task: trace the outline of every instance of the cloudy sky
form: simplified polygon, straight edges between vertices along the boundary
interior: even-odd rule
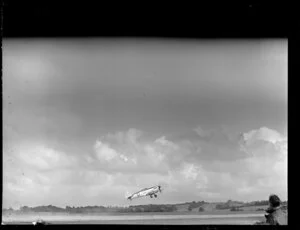
[[[164,191],[157,199],[143,198],[134,201],[130,204],[167,203],[194,201],[225,201],[229,199],[246,201],[267,199],[270,193],[277,193],[283,200],[287,198],[287,40],[255,40],[251,41],[227,40],[205,40],[87,39],[51,39],[3,40],[3,207],[11,207],[45,205],[70,206],[101,205],[128,205],[125,195],[143,188],[159,184],[163,185]]]

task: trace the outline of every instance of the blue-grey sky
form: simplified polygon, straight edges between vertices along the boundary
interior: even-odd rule
[[[270,193],[278,193],[285,200],[287,196],[287,176],[286,172],[287,142],[287,40],[212,40],[108,39],[19,39],[3,41],[3,105],[4,181],[3,204],[7,206],[52,204],[60,206],[69,205],[126,205],[125,194],[160,183],[164,185],[165,191],[158,200],[140,199],[135,203],[170,203],[191,200],[225,200],[232,199],[243,200],[266,199]]]

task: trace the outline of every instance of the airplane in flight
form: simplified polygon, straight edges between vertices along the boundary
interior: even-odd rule
[[[154,186],[149,188],[145,188],[127,197],[127,199],[132,200],[132,199],[141,197],[146,196],[150,196],[150,198],[153,198],[153,195],[156,199],[157,195],[156,193],[161,192],[162,192],[161,187],[159,184],[158,186]]]

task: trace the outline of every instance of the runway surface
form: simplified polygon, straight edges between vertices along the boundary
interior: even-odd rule
[[[3,216],[3,222],[6,224],[30,224],[38,219],[41,219],[52,224],[145,224],[149,225],[154,224],[165,224],[176,225],[181,224],[185,225],[198,224],[243,224],[254,224],[255,222],[264,220],[263,213],[251,213],[249,214],[228,214],[204,215],[206,214],[197,215],[189,214],[191,215],[169,214],[146,214],[140,215],[134,214],[112,215],[99,215],[91,214],[93,215],[71,214],[58,215],[44,214],[18,215]]]

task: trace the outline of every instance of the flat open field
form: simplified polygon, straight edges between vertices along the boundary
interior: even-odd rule
[[[145,224],[149,225],[154,224],[162,224],[177,225],[181,224],[185,225],[218,224],[225,225],[223,224],[251,225],[258,221],[264,221],[264,212],[255,212],[257,213],[211,214],[207,214],[203,213],[199,214],[165,213],[144,213],[140,215],[135,213],[125,214],[59,214],[39,213],[16,215],[7,215],[2,218],[3,223],[8,224],[30,224],[40,218],[51,224]]]

